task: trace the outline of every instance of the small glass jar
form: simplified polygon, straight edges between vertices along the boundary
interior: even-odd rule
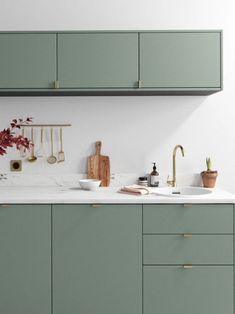
[[[138,182],[139,185],[144,186],[148,186],[148,178],[146,177],[139,177]]]

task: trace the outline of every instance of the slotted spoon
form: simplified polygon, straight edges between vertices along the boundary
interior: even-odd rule
[[[47,158],[47,162],[50,164],[52,164],[56,163],[57,159],[54,155],[53,148],[53,140],[54,142],[53,137],[53,128],[51,128],[51,155]]]
[[[59,152],[58,153],[58,157],[57,162],[61,162],[65,161],[65,155],[63,149],[63,130],[61,126],[60,131],[60,143],[61,147]]]

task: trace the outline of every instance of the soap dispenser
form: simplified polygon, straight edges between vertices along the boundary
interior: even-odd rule
[[[153,170],[150,174],[150,186],[153,187],[158,187],[159,185],[159,174],[156,169],[156,164],[154,161],[153,166]]]

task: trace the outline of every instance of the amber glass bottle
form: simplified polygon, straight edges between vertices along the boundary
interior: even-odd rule
[[[158,187],[159,185],[159,174],[156,169],[156,164],[154,161],[153,166],[153,170],[150,174],[150,186],[153,187]]]

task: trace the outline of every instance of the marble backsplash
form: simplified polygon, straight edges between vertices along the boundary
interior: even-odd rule
[[[79,179],[86,178],[86,174],[62,174],[44,175],[36,174],[13,174],[0,174],[0,186],[61,186],[65,186],[74,187],[79,186]],[[116,174],[112,173],[111,176],[110,187],[118,187],[133,184],[138,182],[138,177],[144,174],[127,174],[129,173],[121,174]],[[201,186],[201,179],[200,174],[191,174],[183,175],[179,174],[177,177],[177,185],[180,186],[192,185],[193,186]],[[159,177],[159,186],[166,186],[168,174],[161,174]]]

